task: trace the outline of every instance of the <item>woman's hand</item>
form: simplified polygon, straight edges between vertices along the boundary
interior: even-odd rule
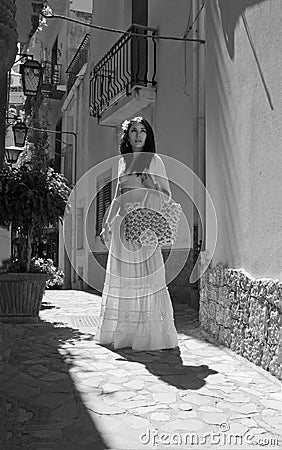
[[[100,234],[100,239],[103,245],[108,245],[106,244],[110,243],[111,237],[111,233],[110,228],[108,223],[105,223],[103,228]]]
[[[158,188],[156,184],[154,182],[153,177],[149,174],[143,173],[141,176],[142,183],[145,188],[149,189],[158,190]]]

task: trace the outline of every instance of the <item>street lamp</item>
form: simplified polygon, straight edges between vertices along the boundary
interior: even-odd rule
[[[24,122],[18,122],[11,128],[13,129],[15,146],[18,147],[24,147],[28,130],[28,129]]]
[[[29,96],[36,96],[40,85],[43,73],[43,68],[39,62],[32,59],[27,59],[24,64],[21,64],[20,68],[20,72],[22,76],[22,79],[24,95]]]
[[[5,147],[5,155],[7,164],[15,164],[18,160],[20,154],[22,153],[23,149],[15,146]]]

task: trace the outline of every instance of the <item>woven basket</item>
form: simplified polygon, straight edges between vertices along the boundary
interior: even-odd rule
[[[38,322],[38,317],[45,288],[46,282],[49,278],[49,274],[21,273],[4,273],[0,275],[0,322],[19,323],[34,323]]]

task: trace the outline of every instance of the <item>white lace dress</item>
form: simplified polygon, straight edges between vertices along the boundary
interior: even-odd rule
[[[141,191],[136,184],[136,190],[129,192],[121,209],[121,213],[116,217],[111,225],[112,236],[109,250],[99,323],[95,338],[100,344],[113,344],[115,349],[129,347],[135,350],[153,350],[177,347],[178,343],[177,335],[174,323],[173,310],[169,293],[165,279],[165,267],[160,247],[153,248],[129,243],[124,237],[124,226],[123,219],[128,207],[138,199]],[[162,176],[165,184],[165,189],[170,191],[163,163],[159,156],[155,154],[149,167],[150,172]],[[119,177],[121,181],[122,164],[119,171]],[[140,183],[137,176],[133,182]],[[130,182],[132,187],[132,175]]]

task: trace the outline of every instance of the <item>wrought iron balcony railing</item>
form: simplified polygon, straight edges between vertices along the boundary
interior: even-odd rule
[[[85,63],[87,63],[90,43],[90,34],[87,33],[84,38],[75,54],[72,59],[66,71],[68,75],[67,91],[68,93],[75,82],[77,76],[80,71]]]
[[[91,115],[100,118],[102,112],[114,102],[117,98],[123,94],[130,95],[131,89],[135,86],[147,86],[152,87],[156,86],[156,60],[157,56],[156,43],[157,30],[139,25],[132,25],[128,31],[134,33],[140,34],[140,36],[133,36],[125,33],[104,56],[97,64],[94,68],[91,74],[90,85],[90,105]]]
[[[44,64],[43,81],[43,85],[57,85],[61,84],[61,65],[53,63],[50,61],[45,61]]]

